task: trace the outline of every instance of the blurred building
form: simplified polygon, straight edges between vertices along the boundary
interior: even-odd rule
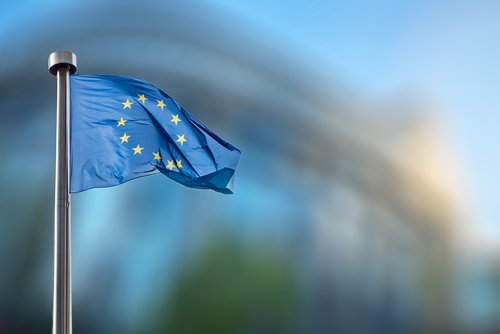
[[[364,119],[363,129],[356,124],[349,124],[349,130],[356,134],[369,132],[370,141],[364,141],[357,134],[355,139],[345,138],[340,142],[349,147],[342,151],[335,150],[331,155],[335,161],[326,185],[327,191],[317,210],[315,240],[320,258],[318,262],[319,272],[316,276],[318,286],[315,310],[322,310],[318,316],[318,333],[345,332],[370,333],[442,333],[451,331],[453,282],[450,244],[454,219],[453,198],[443,184],[450,176],[440,172],[442,156],[432,154],[440,140],[439,135],[428,130],[433,124],[412,120],[408,122],[393,119],[390,125],[377,123],[368,128],[368,121]],[[389,131],[388,127],[396,127],[397,131]]]
[[[364,100],[361,93],[348,90],[302,50],[283,41],[221,7],[202,2],[184,3],[145,1],[135,5],[87,1],[49,10],[43,8],[9,25],[0,37],[10,52],[1,54],[0,86],[0,138],[3,142],[1,172],[3,222],[0,226],[0,262],[6,264],[0,268],[0,329],[7,333],[37,333],[50,326],[52,189],[55,128],[55,80],[47,74],[45,61],[51,50],[70,49],[79,56],[79,72],[120,74],[144,78],[169,92],[180,104],[243,151],[237,176],[236,195],[228,197],[185,189],[157,176],[110,189],[91,191],[73,196],[75,328],[92,333],[135,333],[140,329],[151,329],[159,307],[172,299],[179,282],[176,275],[188,260],[203,255],[217,231],[223,231],[246,247],[244,252],[263,251],[269,254],[284,254],[301,298],[298,316],[288,319],[297,333],[439,333],[448,331],[451,308],[449,240],[454,211],[452,195],[446,191],[452,183],[440,148],[440,133],[425,106],[406,101],[387,107]],[[21,321],[25,317],[35,319],[31,325]],[[258,311],[253,317],[265,319]],[[210,333],[210,321],[204,327]]]

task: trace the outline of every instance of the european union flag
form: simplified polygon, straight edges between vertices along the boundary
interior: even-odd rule
[[[234,174],[240,155],[240,151],[213,133],[180,106],[167,94],[153,85],[142,80],[122,76],[100,75],[75,75],[70,76],[71,92],[71,177],[71,193],[77,193],[91,188],[115,186],[135,178],[160,172],[172,179],[188,187],[213,190],[223,193],[232,193]]]

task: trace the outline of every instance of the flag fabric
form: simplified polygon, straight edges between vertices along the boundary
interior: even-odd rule
[[[149,83],[142,80],[123,76],[101,75],[82,75],[76,74],[70,76],[71,92],[70,147],[71,155],[70,180],[70,193],[76,193],[92,188],[114,186],[136,178],[160,172],[177,182],[189,187],[203,189],[210,189],[223,193],[232,193],[235,170],[240,156],[239,150],[216,135],[181,107],[166,93]]]

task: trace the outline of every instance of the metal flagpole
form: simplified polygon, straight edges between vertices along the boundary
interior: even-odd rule
[[[69,170],[70,154],[69,128],[70,120],[70,86],[69,75],[76,72],[76,55],[68,51],[57,51],[50,54],[48,61],[49,72],[57,77],[57,113],[56,136],[56,160],[54,230],[54,281],[53,304],[53,321],[52,334],[72,334],[71,282],[71,235],[69,194],[70,186]]]

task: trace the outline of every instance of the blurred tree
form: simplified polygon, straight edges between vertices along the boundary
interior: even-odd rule
[[[290,259],[268,248],[244,248],[233,239],[226,236],[217,238],[208,247],[184,268],[179,277],[171,297],[162,309],[162,313],[160,317],[158,333],[194,334],[205,333],[271,333],[275,334],[296,332],[299,301],[299,293]]]

